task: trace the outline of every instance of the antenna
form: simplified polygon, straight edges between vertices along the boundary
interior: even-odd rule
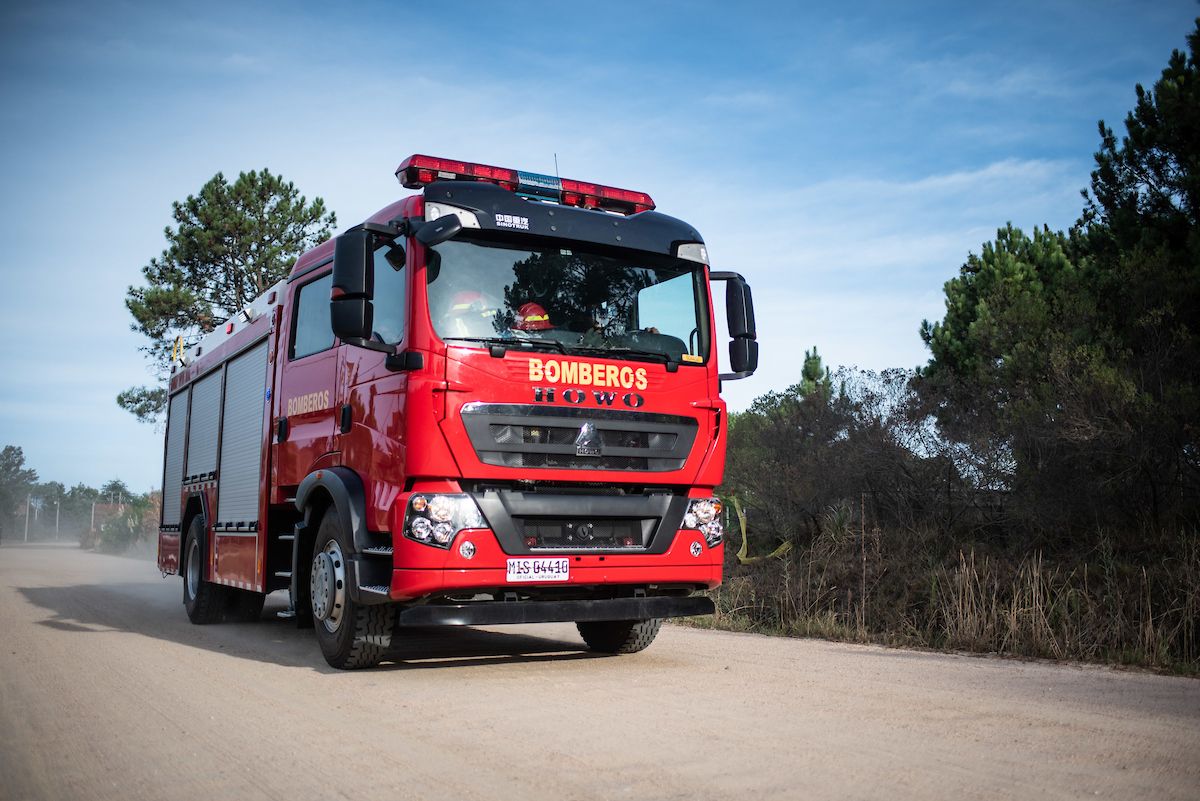
[[[561,178],[558,165],[556,152],[554,153],[555,173],[556,177]]]

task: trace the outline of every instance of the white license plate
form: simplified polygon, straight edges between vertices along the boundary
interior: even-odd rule
[[[569,580],[569,570],[570,560],[566,558],[509,558],[507,562],[506,581],[511,582],[534,582],[565,581]]]

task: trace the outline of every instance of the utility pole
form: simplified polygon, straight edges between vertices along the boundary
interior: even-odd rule
[[[31,495],[27,495],[26,514],[24,541],[28,543],[29,524],[29,520],[31,501]]]
[[[60,500],[55,500],[56,510],[55,533],[55,540],[58,541],[59,537],[60,508]]]

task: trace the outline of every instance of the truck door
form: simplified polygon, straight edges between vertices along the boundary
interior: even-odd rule
[[[319,460],[337,449],[338,424],[337,369],[339,353],[331,327],[330,312],[331,273],[327,266],[323,273],[313,278],[305,277],[290,286],[285,336],[280,345],[286,348],[282,369],[278,371],[276,382],[273,441],[275,485],[288,495],[318,465]]]

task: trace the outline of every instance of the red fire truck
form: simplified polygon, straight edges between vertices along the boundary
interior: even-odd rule
[[[407,627],[572,621],[590,649],[617,654],[641,650],[654,639],[663,618],[710,613],[714,606],[701,592],[721,583],[723,553],[722,507],[713,494],[723,472],[727,422],[720,382],[752,374],[758,354],[750,288],[738,273],[710,271],[704,241],[691,225],[660,213],[646,193],[473,163],[414,155],[396,170],[403,187],[420,190],[300,257],[288,277],[177,358],[170,382],[158,563],[162,572],[182,574],[185,610],[195,624],[260,616],[266,594],[287,588],[298,625],[313,626],[326,661],[340,669],[375,665]],[[724,282],[731,373],[718,373],[711,282]]]

